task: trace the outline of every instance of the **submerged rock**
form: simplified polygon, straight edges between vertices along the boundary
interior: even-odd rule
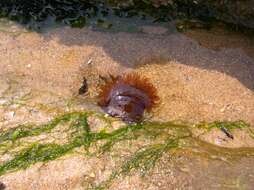
[[[82,27],[86,25],[88,19],[101,16],[106,17],[109,15],[116,15],[120,17],[126,17],[139,16],[144,19],[146,16],[153,17],[157,21],[166,21],[178,19],[198,19],[202,21],[209,22],[217,20],[236,25],[236,26],[250,28],[254,29],[254,10],[253,12],[254,2],[250,0],[243,1],[239,0],[232,0],[228,1],[216,0],[217,1],[209,0],[192,0],[188,1],[176,0],[158,0],[136,1],[131,0],[127,1],[111,1],[105,0],[87,1],[65,0],[67,1],[49,0],[23,0],[17,1],[12,0],[8,1],[0,1],[0,16],[8,17],[13,20],[16,20],[21,23],[29,24],[29,26],[36,29],[40,28],[44,21],[52,20],[52,17],[56,22],[60,21],[73,27]],[[110,28],[112,24],[105,24],[108,22],[103,22],[106,28]]]

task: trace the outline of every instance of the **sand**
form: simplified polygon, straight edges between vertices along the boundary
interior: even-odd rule
[[[161,104],[154,114],[153,118],[166,121],[173,120],[179,120],[195,122],[200,121],[225,120],[243,120],[254,125],[254,81],[254,61],[245,51],[246,44],[242,43],[242,47],[232,48],[217,47],[213,49],[208,49],[189,37],[191,33],[187,35],[175,33],[158,34],[140,33],[116,33],[98,32],[87,29],[72,29],[65,27],[41,34],[35,33],[22,33],[16,37],[6,33],[1,33],[0,60],[0,74],[9,78],[22,77],[19,81],[30,88],[53,92],[66,97],[73,96],[77,93],[84,76],[88,79],[90,97],[95,97],[97,93],[97,87],[99,80],[99,75],[104,76],[111,74],[119,74],[133,71],[137,71],[151,80],[157,88],[161,99]],[[227,42],[230,35],[218,38]],[[207,37],[207,42],[203,43],[211,44],[212,39]]]
[[[247,36],[233,33],[221,33],[217,31],[191,31],[184,34],[175,32],[162,28],[147,27],[141,32],[132,33],[120,32],[109,32],[95,31],[90,28],[74,29],[67,27],[62,27],[49,30],[44,33],[39,33],[23,30],[19,32],[0,31],[0,93],[2,100],[18,97],[29,94],[37,94],[28,101],[30,112],[26,108],[11,106],[1,109],[0,128],[4,129],[28,121],[43,122],[47,121],[56,114],[68,111],[65,99],[78,99],[81,103],[75,109],[103,111],[96,105],[96,97],[100,80],[100,76],[117,75],[129,72],[137,72],[150,79],[158,91],[160,99],[160,105],[145,119],[153,121],[178,121],[190,123],[221,121],[227,121],[244,120],[254,128],[254,68],[253,39]],[[99,165],[96,160],[92,160],[88,167],[83,158],[75,157],[62,161],[54,161],[45,167],[38,164],[25,172],[21,171],[2,178],[4,182],[12,189],[68,189],[82,189],[82,179],[87,177],[85,172],[92,173],[91,165]],[[171,181],[165,179],[167,175],[162,176],[155,174],[151,179],[149,189],[166,189],[166,187],[185,189],[189,183],[199,184],[193,187],[204,189],[206,185],[196,181],[195,175],[202,176],[199,172],[207,164],[203,163],[201,169],[194,172],[190,179],[186,174],[177,179],[177,173],[168,177]],[[226,135],[218,130],[202,137],[206,141],[220,146],[233,147],[254,147],[254,141],[243,133],[236,134],[234,141],[224,140]],[[127,181],[114,184],[113,189],[129,189],[134,187],[130,184],[137,183],[140,189],[148,189],[146,183],[139,178],[132,176]],[[57,108],[36,112],[31,111],[36,104],[54,104]],[[89,89],[87,95],[77,95],[84,76],[88,80]],[[67,167],[78,162],[82,163],[81,167]],[[214,165],[211,170],[215,173],[221,166]],[[12,91],[8,95],[3,92],[11,86]],[[239,161],[233,171],[237,171],[237,167],[244,168]],[[179,184],[179,180],[186,180],[186,183]],[[54,174],[48,171],[59,171]],[[167,169],[173,169],[168,164]],[[65,178],[59,177],[58,174],[64,176]],[[226,171],[231,174],[231,169]],[[210,185],[208,189],[213,189]],[[15,179],[15,183],[11,183]]]

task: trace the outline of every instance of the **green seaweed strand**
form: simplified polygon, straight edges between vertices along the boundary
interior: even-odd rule
[[[30,136],[37,136],[44,132],[49,132],[61,123],[65,123],[74,119],[85,117],[86,117],[86,113],[80,113],[77,112],[73,113],[68,113],[54,119],[50,122],[46,124],[35,126],[31,124],[27,125],[21,125],[15,128],[9,130],[0,135],[0,143],[2,143],[5,141],[11,141],[13,142],[21,138],[27,137]]]
[[[75,148],[84,146],[85,150],[89,151],[89,147],[99,142],[104,142],[98,146],[95,152],[96,153],[102,154],[110,151],[115,144],[126,140],[136,140],[139,138],[149,138],[149,144],[141,150],[137,151],[118,168],[112,173],[108,179],[94,189],[103,189],[110,186],[111,182],[118,176],[124,176],[130,173],[130,172],[140,170],[142,175],[144,175],[155,166],[156,162],[162,157],[163,153],[178,148],[189,148],[194,147],[207,152],[205,144],[200,140],[194,138],[190,129],[192,126],[169,123],[142,123],[134,125],[130,125],[108,132],[103,131],[95,132],[91,132],[87,119],[90,113],[84,112],[75,112],[73,113],[68,113],[58,117],[46,124],[38,125],[21,125],[15,128],[4,131],[0,136],[0,142],[3,146],[9,143],[14,143],[19,140],[26,140],[25,137],[38,136],[43,133],[51,134],[52,130],[59,125],[64,124],[68,124],[67,133],[72,133],[65,144],[47,143],[41,144],[43,143],[34,142],[25,147],[25,148],[18,143],[14,146],[7,147],[9,149],[0,155],[4,155],[14,151],[14,156],[0,165],[0,176],[8,172],[16,171],[21,169],[25,169],[34,164],[40,162],[47,162],[61,157],[72,151]],[[229,130],[246,128],[253,132],[247,124],[241,121],[236,122],[222,122],[204,123],[194,126],[208,131],[213,128],[219,128],[223,127]],[[215,147],[214,153],[209,150],[209,153],[216,154],[219,147]],[[155,141],[159,137],[159,143]],[[187,144],[191,141],[191,145]]]
[[[58,158],[74,148],[76,146],[73,144],[67,144],[62,146],[55,144],[34,144],[30,147],[22,151],[18,154],[15,157],[15,158],[7,162],[0,166],[0,175],[4,174],[8,171],[15,171],[21,169],[25,169],[29,167],[29,166],[38,162],[46,162]]]

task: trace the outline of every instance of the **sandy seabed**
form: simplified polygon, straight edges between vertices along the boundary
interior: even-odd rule
[[[149,117],[149,120],[158,121],[181,121],[193,123],[204,121],[210,122],[218,120],[227,121],[244,120],[254,128],[254,42],[251,38],[238,34],[219,31],[206,31],[198,30],[185,33],[171,32],[164,28],[158,27],[144,27],[143,32],[133,33],[119,32],[115,33],[111,32],[94,31],[88,28],[80,29],[72,29],[67,27],[52,29],[44,33],[28,32],[0,32],[0,79],[3,90],[10,81],[15,81],[16,89],[21,87],[30,92],[37,91],[42,92],[38,99],[50,102],[51,94],[62,97],[69,98],[77,97],[84,101],[89,100],[96,102],[96,98],[100,76],[117,75],[134,71],[150,79],[157,89],[160,99],[160,104]],[[16,181],[17,185],[10,185],[11,189],[20,188],[19,184],[25,183],[25,187],[37,189],[80,189],[79,184],[85,170],[88,170],[87,164],[78,157],[70,161],[61,161],[61,167],[66,165],[64,170],[60,169],[55,161],[38,174],[37,170],[40,166],[31,169]],[[216,131],[204,137],[207,141],[218,145],[230,147],[254,147],[253,139],[249,139],[245,134],[235,134],[235,141],[217,141],[226,134]],[[9,110],[1,110],[3,121],[8,123],[8,119],[12,120],[11,125],[34,118],[26,115],[16,119]],[[30,175],[37,172],[38,175],[47,176],[46,171],[59,169],[62,176],[68,170],[67,175],[60,179],[57,172],[51,174],[55,181]],[[77,96],[84,76],[88,81],[89,90],[87,96]],[[16,175],[11,175],[5,179],[9,185]],[[78,169],[75,165],[68,169],[71,164],[78,162],[82,163]],[[37,184],[30,183],[35,179],[45,179]],[[119,189],[133,189],[134,186],[126,185]],[[36,117],[35,121],[44,121],[45,117]],[[147,189],[143,182],[139,181],[141,189]],[[95,102],[91,109],[98,109]],[[180,189],[186,189],[183,183]],[[155,187],[149,189],[164,189]],[[164,184],[166,188],[171,184]],[[93,165],[97,162],[93,160]],[[121,185],[114,188],[118,189]]]
[[[21,77],[18,82],[25,84],[31,88],[49,91],[66,96],[71,96],[77,93],[84,76],[89,80],[90,97],[94,97],[96,93],[96,85],[99,79],[99,75],[104,76],[111,74],[116,75],[128,72],[135,71],[146,77],[150,78],[158,90],[161,101],[159,108],[154,112],[153,119],[166,121],[173,120],[194,121],[233,120],[243,120],[254,125],[254,59],[250,56],[253,51],[251,39],[242,39],[247,37],[214,34],[209,36],[204,32],[194,31],[184,34],[166,32],[157,34],[154,28],[143,30],[147,33],[114,33],[93,31],[89,29],[71,29],[67,27],[52,30],[42,34],[32,32],[15,35],[1,32],[0,61],[0,74],[9,78]]]

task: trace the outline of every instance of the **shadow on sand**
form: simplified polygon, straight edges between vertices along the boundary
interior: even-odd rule
[[[95,31],[86,28],[80,29],[71,29],[67,27],[50,30],[43,34],[44,38],[49,41],[53,38],[57,38],[59,42],[67,46],[93,46],[102,48],[105,53],[118,63],[126,67],[133,68],[137,67],[136,60],[148,58],[154,56],[162,57],[168,60],[173,60],[181,64],[188,65],[202,69],[215,71],[223,73],[237,79],[250,90],[254,91],[254,60],[246,55],[243,50],[239,49],[223,48],[216,50],[208,49],[199,45],[199,43],[192,39],[172,29],[165,33],[161,34],[138,32],[128,32],[124,34],[121,32],[115,32]]]

